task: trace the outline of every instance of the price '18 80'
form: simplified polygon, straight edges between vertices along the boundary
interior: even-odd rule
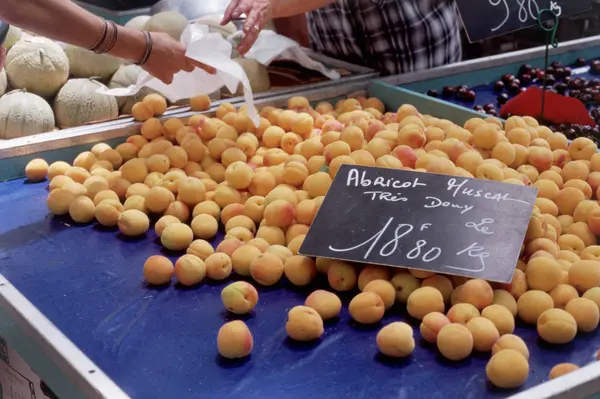
[[[498,31],[505,25],[506,25],[511,18],[517,18],[522,25],[529,20],[537,20],[540,9],[536,0],[488,0],[493,7],[501,7],[503,18],[501,22],[495,27],[490,30],[493,32]],[[513,1],[517,3],[518,7],[517,16],[511,15],[511,8],[508,2],[513,2]]]

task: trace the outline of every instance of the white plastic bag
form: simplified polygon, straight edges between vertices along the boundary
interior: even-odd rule
[[[264,30],[259,33],[258,38],[249,51],[245,54],[245,58],[253,59],[266,66],[275,60],[290,60],[296,62],[305,68],[317,71],[333,81],[341,78],[340,74],[336,71],[328,68],[320,62],[311,59],[301,47],[298,43],[271,30]],[[237,42],[244,33],[238,32],[228,37],[228,40]]]
[[[137,83],[126,88],[107,89],[101,88],[97,92],[115,96],[130,96],[135,94],[144,86],[148,87],[161,93],[172,102],[193,97],[200,94],[209,94],[218,90],[225,85],[231,93],[235,92],[241,81],[244,89],[244,96],[249,116],[258,128],[260,119],[254,104],[253,95],[250,87],[250,83],[242,67],[231,59],[232,46],[220,33],[209,33],[209,28],[205,25],[192,24],[188,26],[182,34],[181,39],[182,44],[187,47],[186,56],[216,69],[216,73],[212,75],[198,68],[191,72],[181,71],[174,75],[173,82],[168,85],[144,71],[139,77]]]

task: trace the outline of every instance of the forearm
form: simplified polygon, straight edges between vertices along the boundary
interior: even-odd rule
[[[284,18],[306,13],[323,7],[336,1],[337,0],[277,0],[273,12],[273,18]]]
[[[98,17],[78,6],[69,0],[0,0],[0,18],[6,22],[55,40],[89,49],[99,39],[104,27],[102,20]],[[145,40],[142,33],[131,29],[120,28],[117,42],[110,53],[118,57],[136,60],[142,57],[145,47]]]

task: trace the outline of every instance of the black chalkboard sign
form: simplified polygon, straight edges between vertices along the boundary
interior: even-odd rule
[[[404,267],[479,278],[500,282],[511,282],[538,190],[530,187],[485,180],[391,169],[342,164],[299,251],[304,255],[332,258],[365,263]]]
[[[477,42],[489,38],[536,25],[539,12],[544,9],[552,10],[559,18],[565,16],[579,13],[591,9],[591,0],[456,0],[457,5],[468,37],[470,42]]]

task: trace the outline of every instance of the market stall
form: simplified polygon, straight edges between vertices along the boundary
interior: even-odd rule
[[[446,348],[423,340],[421,322],[400,293],[407,287],[393,280],[397,303],[373,324],[355,321],[362,318],[347,306],[358,292],[353,281],[348,291],[322,270],[304,287],[288,273],[272,286],[256,275],[240,278],[257,286],[259,298],[256,308],[247,315],[234,315],[222,305],[222,290],[240,276],[217,280],[206,277],[202,283],[187,287],[175,282],[157,287],[146,283],[142,266],[150,256],[163,254],[175,262],[183,252],[167,250],[153,227],[141,235],[127,233],[127,226],[106,227],[96,222],[76,223],[69,215],[51,216],[48,211],[48,182],[34,183],[22,178],[25,165],[34,158],[43,158],[50,163],[61,160],[71,163],[82,152],[103,141],[114,148],[140,132],[140,124],[130,122],[66,137],[53,136],[0,151],[2,177],[0,187],[0,272],[4,279],[0,285],[0,303],[3,314],[0,333],[25,359],[59,397],[179,397],[227,397],[239,394],[254,398],[387,396],[445,398],[476,397],[583,398],[596,393],[600,367],[596,361],[600,338],[596,332],[580,333],[566,344],[549,343],[547,334],[536,331],[536,322],[519,312],[514,333],[523,339],[529,354],[526,381],[510,389],[495,388],[485,370],[490,360],[489,348],[454,361]],[[333,86],[295,93],[291,104],[292,93],[258,100],[258,107],[285,107],[309,100],[314,108],[326,113],[336,107],[318,103],[334,103],[349,96],[362,99],[338,103],[338,119],[345,120],[343,109],[371,109],[368,113],[385,118],[388,126],[414,116],[410,103],[422,114],[450,120],[437,129],[461,130],[453,124],[475,128],[466,122],[483,116],[479,113],[378,81]],[[292,338],[286,327],[289,309],[301,304],[316,288],[337,292],[343,303],[340,317],[324,322],[322,337],[305,343]],[[368,146],[353,155],[365,165],[378,154],[377,166],[411,166],[410,155],[388,151],[399,144],[417,150],[432,141],[417,126],[419,145],[394,133],[394,140],[384,134],[387,129],[372,131]],[[251,355],[237,360],[222,358],[217,348],[217,333],[225,321],[244,320],[253,335],[254,343]],[[408,356],[399,359],[384,355],[376,337],[383,326],[401,321],[413,327],[414,347]],[[523,263],[515,273],[521,278],[508,285],[493,285],[511,298],[505,305],[518,312],[517,299],[527,288]],[[190,112],[161,117],[162,124],[197,123],[200,119]],[[548,382],[549,371],[559,363],[572,363],[582,368]],[[345,144],[334,144],[320,161],[328,164],[345,153]],[[217,233],[198,233],[209,241],[215,250],[224,239],[223,225]],[[275,251],[286,259],[298,246],[284,240]],[[420,284],[431,275],[404,271],[397,275]],[[216,106],[204,113],[228,120],[227,106]],[[299,185],[311,198],[325,193],[317,186]],[[465,279],[438,276],[454,289],[464,283]],[[316,169],[309,174],[330,181],[330,169]],[[345,143],[330,121],[332,143]],[[460,299],[445,299],[442,312],[446,313]],[[377,107],[393,113],[400,108],[407,115],[377,114]],[[418,164],[424,170],[445,173],[432,164]],[[64,213],[64,204],[49,202],[55,213]],[[221,222],[229,220],[227,205],[222,202]],[[205,165],[212,178],[218,179],[218,170]],[[546,234],[559,227],[549,222],[544,225]],[[27,170],[33,179],[39,170],[31,165]],[[495,368],[501,376],[514,366]],[[240,238],[247,241],[245,228],[239,227]],[[559,251],[553,235],[552,246],[543,248]],[[359,265],[353,273],[370,268],[366,265]],[[332,163],[337,164],[353,162],[344,158]],[[273,140],[263,136],[263,146]],[[527,240],[529,256],[533,248]]]

